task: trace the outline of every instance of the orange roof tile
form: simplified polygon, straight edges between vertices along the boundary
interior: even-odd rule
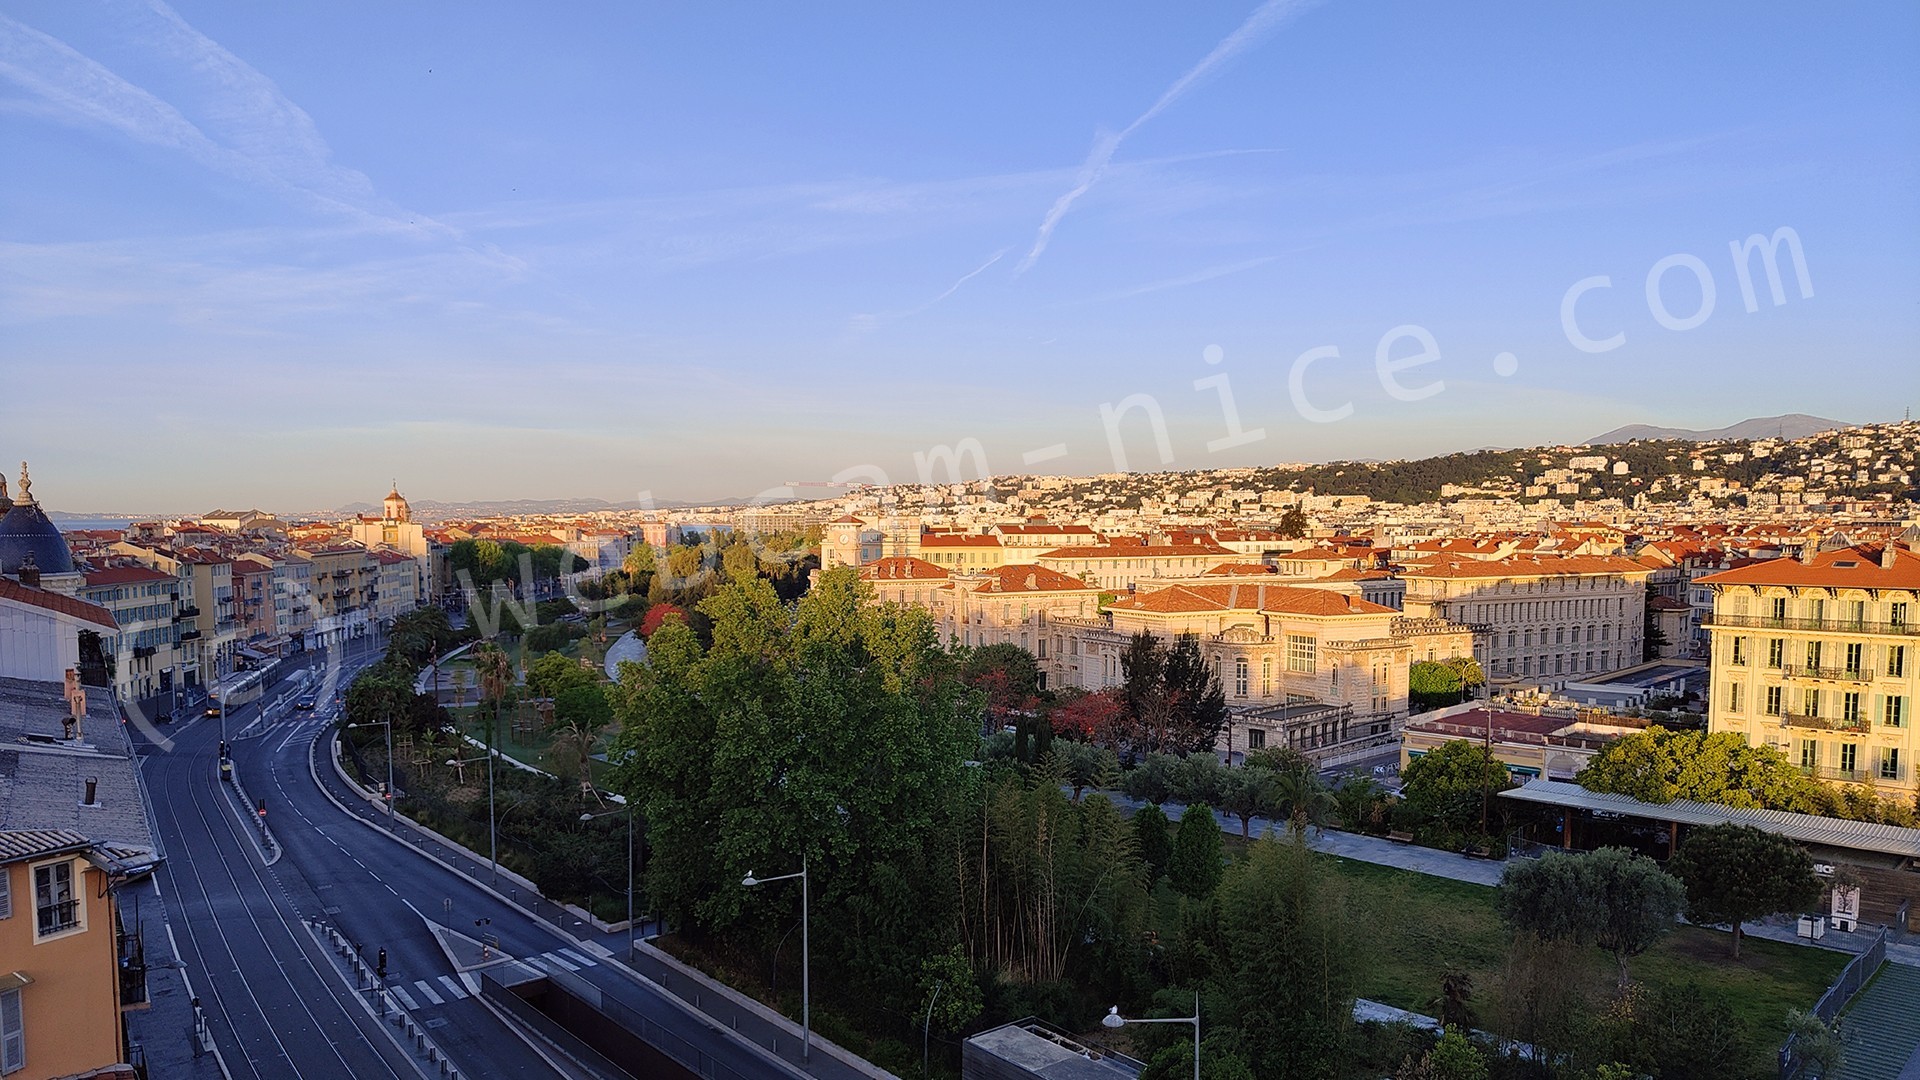
[[[10,600],[71,616],[100,627],[117,630],[118,626],[112,614],[106,608],[62,594],[29,587],[7,578],[0,578],[0,599]]]
[[[1886,545],[1857,545],[1819,553],[1809,564],[1793,558],[1781,558],[1752,562],[1696,579],[1698,583],[1714,585],[1767,585],[1875,589],[1920,589],[1920,555],[1903,546],[1895,545],[1893,565],[1882,569],[1881,560]]]
[[[896,556],[882,559],[860,566],[858,572],[862,579],[871,581],[890,580],[936,580],[950,577],[949,570],[931,562],[913,557]]]

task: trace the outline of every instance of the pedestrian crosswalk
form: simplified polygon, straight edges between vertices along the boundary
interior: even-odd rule
[[[461,1000],[479,993],[478,978],[470,973],[461,973],[457,979],[450,975],[442,975],[432,980],[424,979],[416,980],[409,984],[399,980],[388,987],[399,1003],[408,1010],[417,1010],[424,1004],[440,1006],[450,1000]]]
[[[387,986],[397,1003],[410,1012],[426,1006],[438,1006],[454,1000],[461,1000],[481,994],[479,977],[470,971],[456,975],[442,975],[432,979],[418,979],[409,983],[403,980],[396,980]],[[587,967],[597,966],[597,961],[574,949],[560,948],[528,958],[531,962],[553,969],[577,972]]]
[[[542,962],[550,966],[557,966],[569,972],[576,972],[586,967],[598,966],[596,961],[577,951],[566,948],[561,948],[529,958],[536,963]]]

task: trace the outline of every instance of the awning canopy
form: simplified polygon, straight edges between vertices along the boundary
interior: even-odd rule
[[[1661,804],[1646,802],[1630,796],[1591,791],[1574,782],[1534,779],[1523,786],[1500,792],[1501,797],[1537,804],[1665,822],[1702,826],[1733,824],[1749,825],[1802,843],[1920,859],[1920,829],[1773,810],[1758,810],[1685,800]]]

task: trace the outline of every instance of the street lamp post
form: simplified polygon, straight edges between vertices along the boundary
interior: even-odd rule
[[[623,813],[627,814],[627,852],[628,858],[626,888],[627,910],[627,919],[629,930],[629,940],[628,963],[632,962],[635,949],[635,924],[634,891],[635,870],[634,861],[634,824],[633,803],[628,803],[616,809],[597,814],[582,813],[579,820],[586,822],[597,818]]]
[[[490,855],[490,883],[497,883],[497,820],[495,813],[493,778],[493,754],[490,746],[486,759],[488,766],[489,845]],[[445,764],[449,767],[459,768],[481,759],[450,759]]]
[[[800,872],[758,879],[751,870],[742,881],[743,886],[751,887],[796,878],[800,879],[802,894],[802,943],[803,963],[802,980],[803,1006],[802,1011],[803,1043],[802,1060],[810,1063],[810,950],[808,934],[808,875],[806,858],[803,853]]]
[[[1195,1015],[1184,1018],[1151,1018],[1131,1019],[1120,1016],[1117,1006],[1111,1007],[1108,1014],[1102,1019],[1102,1025],[1115,1030],[1131,1023],[1192,1023],[1194,1031],[1194,1079],[1200,1080],[1200,1019],[1199,996],[1196,991],[1195,1000]]]
[[[394,766],[392,748],[392,721],[369,721],[357,724],[345,725],[350,729],[378,726],[384,728],[388,777],[385,794],[385,798],[391,824],[395,811]]]

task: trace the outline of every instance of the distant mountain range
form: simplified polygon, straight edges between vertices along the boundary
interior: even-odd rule
[[[1708,430],[1680,429],[1637,424],[1620,427],[1588,440],[1584,445],[1603,445],[1624,443],[1636,440],[1679,440],[1690,441],[1749,440],[1771,438],[1798,439],[1833,430],[1854,427],[1849,423],[1803,414],[1794,413],[1771,417],[1751,418],[1724,428]]]

